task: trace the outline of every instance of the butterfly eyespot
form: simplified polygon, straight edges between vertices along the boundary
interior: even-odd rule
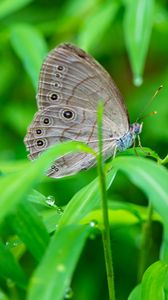
[[[67,110],[63,112],[63,116],[67,119],[72,119],[73,115],[73,112],[69,110]]]
[[[54,101],[58,99],[58,94],[54,93],[50,95],[50,99]]]
[[[56,73],[55,76],[57,78],[61,78],[61,74],[60,73]]]
[[[43,140],[37,140],[37,145],[38,147],[42,147],[44,144]]]
[[[51,166],[51,170],[55,170],[53,171],[58,172],[59,170],[59,168],[57,166],[53,165]]]
[[[55,88],[59,88],[62,87],[61,83],[57,82],[53,83],[53,85]]]
[[[76,115],[75,111],[71,109],[67,108],[63,109],[62,108],[60,112],[59,115],[60,113],[60,118],[63,120],[70,121],[75,119]]]
[[[61,94],[60,94],[56,92],[49,92],[47,95],[48,100],[53,103],[56,102],[54,103],[59,103],[62,98]]]
[[[65,69],[65,67],[61,65],[58,65],[57,68],[59,71],[64,71]]]
[[[47,145],[47,140],[45,139],[38,139],[37,141],[36,139],[34,146],[36,147],[34,148],[40,149],[41,148],[45,148]]]
[[[36,129],[36,134],[40,135],[42,132],[42,130],[40,129]]]
[[[43,123],[45,124],[49,124],[49,122],[50,122],[48,118],[44,118]]]
[[[43,115],[42,117],[41,115],[40,122],[41,126],[49,126],[53,125],[53,119],[54,118]]]

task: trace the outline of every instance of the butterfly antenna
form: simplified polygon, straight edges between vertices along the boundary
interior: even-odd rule
[[[141,120],[149,116],[157,114],[157,112],[155,111],[151,112],[148,114],[144,116],[143,113],[144,115],[144,113],[152,103],[160,91],[163,87],[163,85],[160,85],[159,87],[154,94],[151,99],[146,105],[140,114],[136,121],[137,123],[141,118]]]

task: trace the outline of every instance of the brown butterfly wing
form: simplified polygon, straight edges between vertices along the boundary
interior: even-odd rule
[[[104,103],[103,132],[104,146],[103,151],[104,159],[112,155],[116,146],[116,140],[121,137],[128,131],[129,123],[126,109],[121,96],[117,88],[106,70],[90,56],[76,46],[69,44],[62,44],[49,53],[42,66],[37,97],[37,102],[39,110],[36,114],[25,138],[25,144],[30,153],[29,158],[34,159],[43,151],[54,144],[68,140],[77,140],[85,142],[96,151],[98,150],[97,139],[97,130],[96,113],[98,102],[101,99]],[[48,172],[49,177],[60,177],[73,174],[83,169],[86,169],[95,164],[95,159],[89,154],[78,153],[76,154],[69,154],[54,162],[52,167]],[[63,112],[72,113],[72,117],[64,118]]]
[[[76,106],[72,106],[54,105],[47,108],[36,113],[31,125],[30,126],[24,141],[29,152],[29,159],[36,159],[40,154],[48,148],[60,142],[75,140],[81,141],[86,143],[96,151],[98,151],[97,132],[96,111],[87,110]],[[95,164],[95,159],[92,155],[85,153],[80,153],[74,154],[65,155],[54,163],[48,174],[52,177],[60,177],[75,173],[83,169],[86,169]],[[115,123],[112,129],[110,120],[105,116],[103,120],[103,138],[105,142],[104,145],[104,151],[106,158],[113,154],[113,148],[115,145],[117,136],[115,136],[113,141],[112,136],[116,134],[112,131],[115,127]]]
[[[87,109],[91,109],[95,110],[100,99],[103,101],[105,106],[104,113],[111,120],[117,120],[123,134],[128,130],[129,124],[128,115],[121,94],[108,73],[95,59],[79,48],[71,44],[62,44],[50,52],[44,62],[41,70],[37,98],[37,102],[39,109],[44,109],[45,107],[57,104],[72,105],[76,105]]]

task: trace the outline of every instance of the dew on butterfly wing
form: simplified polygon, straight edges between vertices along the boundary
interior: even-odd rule
[[[55,205],[55,197],[51,195],[50,195],[46,198],[46,202],[48,206],[54,207]]]
[[[73,296],[73,291],[71,287],[68,287],[65,292],[64,299],[71,299]]]

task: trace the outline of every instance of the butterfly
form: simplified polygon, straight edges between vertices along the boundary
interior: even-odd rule
[[[122,151],[130,147],[133,143],[137,135],[141,134],[142,124],[136,123],[130,125],[128,113],[121,95],[113,80],[105,69],[91,56],[73,44],[65,43],[59,45],[48,54],[42,65],[40,73],[37,97],[38,110],[33,119],[24,140],[26,146],[29,153],[28,157],[32,160],[36,159],[44,150],[53,145],[61,142],[74,140],[84,142],[98,152],[97,125],[97,109],[98,101],[103,100],[104,110],[102,129],[103,135],[103,158],[105,160],[112,156],[116,150]],[[96,162],[95,157],[88,153],[74,153],[65,155],[53,162],[51,167],[46,174],[49,176],[55,178],[71,175],[94,166]]]

